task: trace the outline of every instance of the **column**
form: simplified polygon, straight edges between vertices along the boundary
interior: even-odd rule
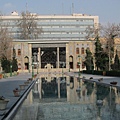
[[[39,64],[39,68],[41,68],[41,48],[38,48],[38,58]]]
[[[57,68],[59,68],[59,47],[57,47]]]
[[[21,43],[21,69],[23,73],[24,71],[24,45],[25,44]]]
[[[73,67],[74,71],[77,71],[76,67],[77,63],[77,62],[76,58],[77,60],[76,52],[76,44],[77,43],[73,42],[74,46],[73,44],[74,48],[74,52],[73,55],[74,53],[73,58]]]
[[[66,65],[67,73],[69,70],[69,46],[70,45],[66,44]]]

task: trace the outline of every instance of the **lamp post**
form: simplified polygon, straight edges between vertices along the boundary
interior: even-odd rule
[[[34,76],[34,67],[33,60],[33,56],[32,58],[32,79]]]
[[[92,70],[92,74],[94,74],[94,73],[95,61],[94,57],[93,56],[93,61]]]
[[[37,62],[37,75],[38,73],[38,60]]]
[[[82,56],[78,55],[79,61],[78,66],[79,64],[79,70],[78,75],[80,78],[80,57]]]
[[[69,73],[70,71],[70,62],[69,64]]]
[[[10,61],[10,78],[12,75],[12,63]]]

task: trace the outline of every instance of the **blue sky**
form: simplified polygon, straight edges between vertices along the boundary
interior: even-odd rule
[[[9,14],[13,11],[17,11],[20,13],[26,10],[26,2],[27,4],[27,10],[33,13],[44,14],[65,14],[63,15],[74,13],[81,13],[91,15],[98,15],[99,17],[99,21],[101,24],[114,23],[120,23],[120,0],[0,0],[0,11],[4,14]]]

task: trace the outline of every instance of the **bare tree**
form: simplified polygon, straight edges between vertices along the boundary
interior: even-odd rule
[[[88,26],[85,31],[87,35],[86,36],[87,41],[89,39],[94,39],[99,36],[101,27],[100,23],[96,29],[96,27]]]
[[[115,38],[120,36],[120,24],[116,25],[117,24],[112,24],[108,23],[107,26],[102,26],[102,33],[104,40],[105,38],[106,44],[106,49],[105,50],[109,57],[109,70],[111,70],[111,63],[112,59],[114,56],[114,50],[115,42]]]
[[[8,24],[4,24],[2,21],[2,17],[0,20],[0,60],[3,58],[5,58],[9,60],[11,59],[12,53],[12,37],[9,30],[8,29]]]
[[[42,30],[42,28],[38,27],[37,20],[37,14],[33,14],[27,11],[26,12],[22,12],[21,15],[21,19],[19,20],[17,24],[19,28],[20,34],[20,39],[37,39],[39,34],[41,34]]]

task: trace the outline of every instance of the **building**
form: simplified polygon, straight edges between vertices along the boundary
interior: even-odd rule
[[[19,14],[14,12],[9,16],[2,16],[2,19],[3,23],[9,23],[9,29],[12,29],[13,41],[13,47],[15,48],[16,52],[16,57],[18,61],[18,65],[19,71],[25,72],[32,71],[32,67],[33,67],[35,72],[44,71],[48,72],[55,71],[62,72],[63,70],[72,71],[76,71],[85,69],[85,67],[83,63],[85,56],[85,52],[86,48],[90,48],[90,50],[94,52],[94,41],[92,40],[87,40],[86,38],[87,34],[86,32],[86,28],[91,27],[98,27],[99,20],[98,16],[94,16],[82,14],[62,15],[37,15],[37,19],[36,20],[38,24],[39,27],[41,27],[43,32],[35,39],[26,39],[28,40],[20,39],[19,36],[20,32],[18,26],[16,25],[17,21],[21,19],[21,16],[17,15]]]

